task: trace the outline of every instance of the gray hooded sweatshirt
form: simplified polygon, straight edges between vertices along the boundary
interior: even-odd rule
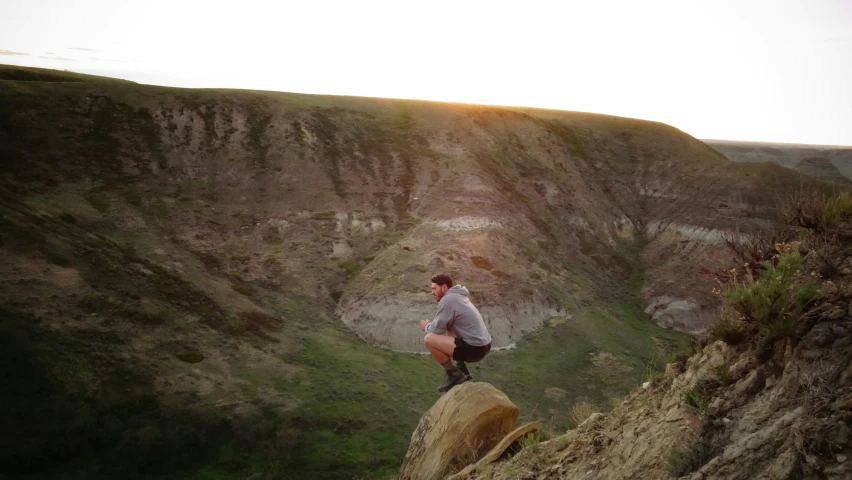
[[[435,334],[444,334],[448,328],[468,344],[472,346],[485,346],[491,342],[491,337],[479,312],[469,299],[469,291],[463,286],[456,285],[450,288],[440,300],[436,317],[426,326],[426,331]]]

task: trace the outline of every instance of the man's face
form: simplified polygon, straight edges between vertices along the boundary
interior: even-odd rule
[[[439,285],[435,283],[431,283],[431,294],[435,297],[436,301],[440,301],[445,294],[448,289],[445,285]]]

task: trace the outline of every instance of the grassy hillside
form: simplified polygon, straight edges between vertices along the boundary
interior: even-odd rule
[[[2,469],[20,478],[193,478],[320,478],[385,477],[396,469],[420,415],[436,400],[441,371],[430,358],[378,348],[363,340],[400,349],[420,338],[415,322],[435,309],[427,291],[430,275],[446,271],[470,287],[475,303],[488,311],[496,341],[518,344],[516,350],[495,352],[473,370],[475,377],[501,388],[521,407],[522,415],[567,428],[571,406],[586,401],[604,405],[633,386],[687,340],[683,335],[651,325],[642,309],[648,295],[679,288],[682,295],[700,295],[695,252],[713,260],[716,247],[698,238],[643,235],[654,222],[702,228],[757,227],[765,220],[775,192],[801,184],[798,175],[776,166],[732,165],[704,144],[665,125],[590,114],[407,101],[262,92],[160,88],[60,72],[0,66],[0,259],[4,288],[0,290],[0,367],[6,387],[0,395],[4,421]],[[369,316],[376,304],[386,313]]]

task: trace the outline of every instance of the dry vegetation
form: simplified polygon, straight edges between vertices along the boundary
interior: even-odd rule
[[[723,340],[730,344],[746,341],[754,343],[760,351],[769,348],[775,340],[793,337],[807,318],[805,314],[819,297],[821,279],[836,276],[839,271],[839,265],[849,241],[849,223],[852,218],[852,195],[848,192],[831,195],[813,191],[803,191],[782,201],[779,208],[782,221],[781,233],[767,232],[747,236],[730,234],[725,240],[735,259],[741,265],[726,272],[716,272],[719,288],[713,290],[724,302],[725,307],[711,333],[712,338]]]

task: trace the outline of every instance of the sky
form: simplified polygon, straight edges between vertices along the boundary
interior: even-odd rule
[[[408,98],[503,105],[516,105],[603,113],[665,122],[699,138],[852,146],[852,0],[691,0],[475,1],[471,0],[311,1],[77,0],[0,0],[0,63],[72,70],[167,86],[243,88],[310,93]]]

